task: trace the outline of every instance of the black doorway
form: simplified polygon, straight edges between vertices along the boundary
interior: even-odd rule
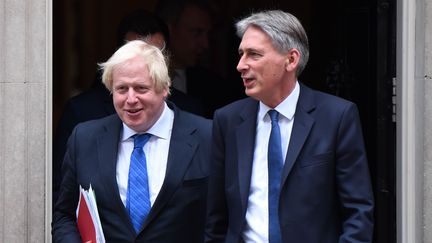
[[[360,112],[373,182],[376,202],[375,219],[376,223],[374,237],[376,243],[396,242],[396,180],[395,176],[396,132],[393,99],[394,88],[393,81],[396,71],[396,0],[342,0],[316,1],[310,0],[289,2],[283,1],[269,1],[247,0],[232,1],[226,0],[208,0],[216,10],[216,31],[214,36],[215,50],[210,54],[219,59],[212,66],[230,82],[229,91],[233,98],[244,97],[239,76],[236,70],[238,41],[233,32],[233,20],[254,10],[267,9],[281,9],[291,12],[301,20],[308,33],[311,52],[310,61],[300,79],[311,87],[349,99],[357,104]],[[115,46],[115,29],[119,20],[125,13],[137,8],[152,10],[158,0],[146,1],[130,1],[126,2],[99,0],[89,1],[67,0],[54,2],[53,65],[54,128],[65,101],[74,94],[73,90],[81,91],[87,89],[92,81],[96,71],[96,62],[100,62],[110,55]]]

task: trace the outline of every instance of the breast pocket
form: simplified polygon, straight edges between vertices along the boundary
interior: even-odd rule
[[[334,161],[334,152],[332,151],[324,153],[309,156],[305,156],[300,159],[299,162],[299,166],[300,168],[314,166],[323,165],[331,163]]]
[[[208,177],[204,177],[202,178],[188,179],[183,181],[183,187],[193,187],[202,185],[206,185],[208,181]]]

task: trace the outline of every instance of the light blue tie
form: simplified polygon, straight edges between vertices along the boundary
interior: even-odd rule
[[[151,206],[149,192],[148,178],[147,171],[146,159],[145,154],[143,148],[149,139],[152,134],[141,134],[139,135],[134,135],[134,147],[133,151],[131,155],[129,171],[127,196],[126,203],[126,207],[131,219],[133,225],[136,232],[139,232],[150,210]]]
[[[278,120],[279,113],[275,110],[270,110],[268,113],[271,119],[272,126],[270,136],[268,150],[268,180],[269,186],[268,190],[269,200],[268,202],[269,206],[269,243],[280,243],[282,242],[279,222],[278,209],[280,191],[281,175],[282,170],[283,166],[283,160],[281,142],[281,135]]]

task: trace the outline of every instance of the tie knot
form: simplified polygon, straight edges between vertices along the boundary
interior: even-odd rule
[[[146,133],[144,134],[137,134],[133,136],[134,138],[134,148],[142,148],[148,141],[151,136],[151,134]]]
[[[279,114],[276,110],[269,110],[268,113],[271,119],[272,123],[276,122],[276,123],[278,122],[278,118]]]

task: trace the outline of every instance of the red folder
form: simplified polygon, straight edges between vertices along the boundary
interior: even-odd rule
[[[81,190],[80,195],[79,206],[77,218],[77,223],[78,227],[81,237],[83,243],[85,242],[96,243],[96,232],[94,223],[88,206],[82,191]]]

